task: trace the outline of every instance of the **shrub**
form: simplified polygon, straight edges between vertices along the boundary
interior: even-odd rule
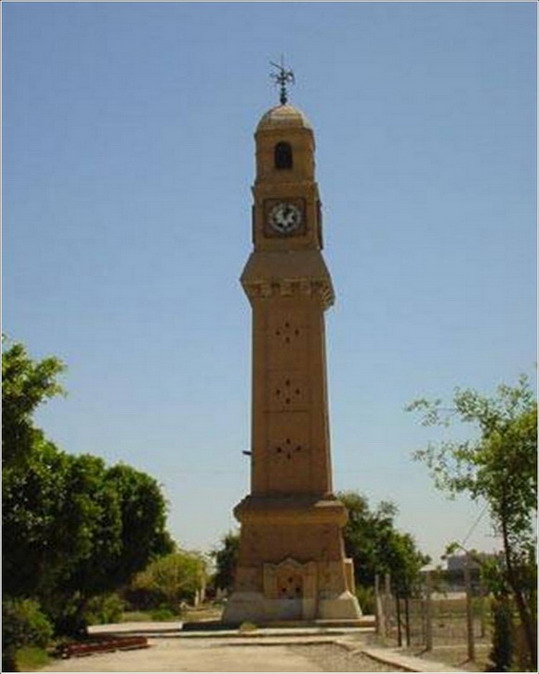
[[[89,600],[86,607],[85,616],[86,620],[89,625],[98,624],[116,623],[121,621],[125,605],[123,600],[116,594],[99,595]]]
[[[148,611],[160,606],[166,599],[162,593],[156,590],[150,590],[146,588],[132,587],[126,587],[121,590],[121,595],[126,605],[126,611]]]
[[[507,597],[503,597],[493,601],[493,616],[494,628],[492,644],[492,648],[489,657],[492,662],[492,666],[488,671],[503,672],[511,671],[511,667],[513,658],[514,646],[513,620],[511,604]]]
[[[360,585],[356,585],[356,595],[361,608],[363,614],[374,614],[376,611],[376,605],[374,589],[371,587],[367,587]]]
[[[38,670],[46,665],[50,662],[49,656],[43,648],[32,646],[24,646],[16,652],[16,662],[17,670],[23,672]]]
[[[239,633],[247,633],[256,631],[258,629],[257,625],[251,622],[246,621],[242,623],[241,624],[238,629]]]
[[[131,590],[142,591],[147,594],[146,601],[152,597],[159,602],[148,608],[165,605],[174,610],[182,600],[194,598],[197,592],[204,588],[207,575],[207,563],[204,557],[199,553],[179,550],[173,553],[156,559],[143,571],[137,574],[131,583]]]
[[[52,627],[48,619],[40,610],[39,604],[35,601],[28,599],[8,599],[2,603],[2,665],[3,671],[17,671],[16,664],[16,655],[18,650],[25,646],[34,646],[40,648],[44,648],[48,645],[53,633]]]
[[[170,608],[162,607],[151,611],[150,616],[153,621],[168,621],[173,620],[178,618],[178,615],[173,612]]]

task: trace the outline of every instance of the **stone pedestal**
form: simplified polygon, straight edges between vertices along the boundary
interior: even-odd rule
[[[280,621],[300,621],[358,619],[362,614],[354,593],[352,561],[345,558],[340,530],[346,519],[345,507],[334,498],[319,498],[306,496],[272,497],[250,495],[235,510],[235,514],[242,524],[238,567],[236,571],[235,588],[226,606],[222,621],[234,624],[246,621],[262,624]]]

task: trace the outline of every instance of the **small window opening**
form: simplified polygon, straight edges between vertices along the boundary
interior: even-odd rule
[[[280,142],[275,145],[274,152],[274,160],[276,169],[291,169],[293,166],[293,160],[292,149],[290,144],[286,142]]]

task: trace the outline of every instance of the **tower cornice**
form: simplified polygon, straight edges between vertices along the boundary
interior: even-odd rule
[[[252,253],[245,267],[240,280],[245,291],[250,300],[277,297],[311,296],[320,298],[323,308],[327,309],[334,303],[335,297],[330,275],[320,252],[316,250],[297,250],[295,251],[256,251]]]

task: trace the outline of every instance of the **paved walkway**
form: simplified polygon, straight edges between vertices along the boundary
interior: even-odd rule
[[[56,672],[242,672],[287,671],[294,672],[323,671],[323,669],[314,667],[312,662],[303,655],[290,653],[288,646],[260,646],[254,645],[230,647],[222,643],[214,644],[210,640],[150,639],[150,648],[135,651],[119,652],[56,661],[41,671]]]
[[[456,669],[446,664],[422,659],[418,657],[405,655],[398,651],[391,649],[366,647],[362,649],[363,653],[373,658],[383,661],[387,664],[393,664],[403,670],[411,672],[431,672],[435,673],[442,672],[463,672],[463,670]]]
[[[127,623],[119,625],[97,626],[91,629],[91,633],[145,633],[151,648],[94,655],[88,657],[56,660],[41,671],[50,672],[184,672],[245,672],[304,672],[337,671],[376,672],[380,671],[453,672],[462,671],[440,664],[405,655],[391,649],[373,648],[364,644],[364,630],[345,628],[258,629],[254,632],[242,635],[237,631],[196,633],[180,632],[178,623]]]

